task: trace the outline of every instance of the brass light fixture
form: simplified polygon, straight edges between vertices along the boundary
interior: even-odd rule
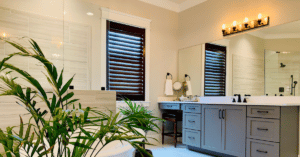
[[[233,22],[232,27],[227,27],[227,29],[225,24],[222,25],[222,30],[223,36],[225,36],[241,32],[253,29],[258,28],[269,25],[270,21],[270,20],[269,16],[265,17],[262,17],[262,13],[258,14],[258,19],[250,21],[248,21],[250,20],[246,17],[243,23],[237,25],[237,22],[235,21]]]

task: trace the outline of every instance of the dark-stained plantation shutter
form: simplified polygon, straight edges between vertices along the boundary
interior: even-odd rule
[[[145,59],[144,55],[145,43],[145,29],[130,26],[114,22],[107,21],[107,89],[112,90],[117,92],[117,99],[128,98],[132,100],[136,100],[145,101]]]
[[[226,47],[210,44],[206,43],[208,44],[205,44],[205,62],[204,87],[204,95],[207,96],[224,96],[226,95],[225,90],[226,92]]]

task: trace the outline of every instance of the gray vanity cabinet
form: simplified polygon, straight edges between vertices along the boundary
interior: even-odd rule
[[[205,149],[235,156],[245,156],[246,130],[246,106],[210,105],[203,105],[202,110],[202,138],[201,149]]]
[[[201,142],[201,105],[199,104],[186,104],[182,106],[183,112],[183,144],[200,148]]]
[[[201,148],[213,151],[220,151],[222,147],[222,122],[220,113],[222,109],[222,106],[218,105],[203,105],[202,108],[202,137]]]
[[[222,147],[223,153],[232,155],[237,156],[245,156],[246,152],[245,153],[246,141],[246,106],[225,106],[224,105],[223,110],[225,110],[225,116],[222,122],[222,143]]]

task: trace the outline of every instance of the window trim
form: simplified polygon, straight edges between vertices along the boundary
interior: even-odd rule
[[[150,84],[150,26],[151,20],[144,18],[139,17],[112,10],[107,8],[102,7],[100,8],[101,14],[101,21],[100,25],[101,29],[101,49],[100,53],[101,57],[100,64],[100,86],[98,87],[106,87],[107,70],[106,65],[107,65],[106,61],[107,57],[106,53],[107,47],[107,32],[107,24],[106,22],[107,20],[128,25],[145,29],[145,41],[146,39],[145,48],[145,97],[145,101],[150,101],[150,88],[149,90]]]

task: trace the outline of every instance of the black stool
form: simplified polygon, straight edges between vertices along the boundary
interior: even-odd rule
[[[177,145],[177,139],[178,137],[182,137],[182,133],[178,133],[177,130],[177,123],[178,121],[182,121],[182,112],[174,112],[172,113],[163,113],[162,118],[163,119],[167,121],[173,122],[174,129],[173,132],[165,133],[164,130],[164,121],[162,124],[162,144],[164,144],[164,136],[166,136],[173,137],[175,142],[175,149]]]

